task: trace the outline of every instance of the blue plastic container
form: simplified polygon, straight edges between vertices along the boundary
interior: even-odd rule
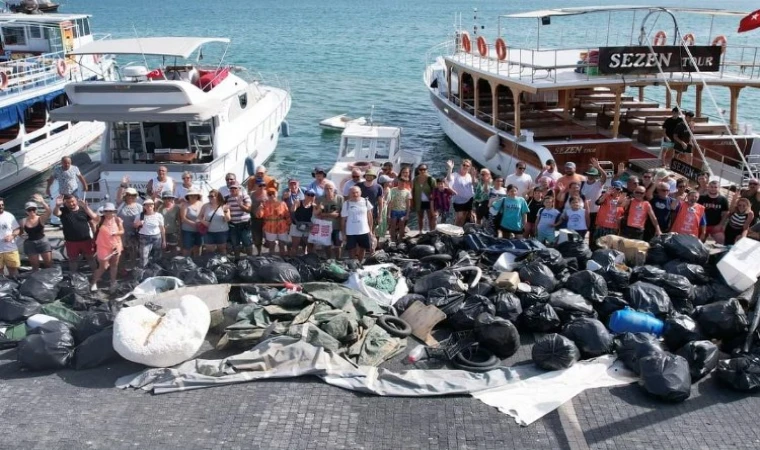
[[[616,333],[622,333],[629,332],[634,333],[638,332],[649,333],[659,337],[663,332],[664,326],[664,322],[649,314],[636,311],[627,307],[613,313],[610,318],[609,323],[609,329]]]

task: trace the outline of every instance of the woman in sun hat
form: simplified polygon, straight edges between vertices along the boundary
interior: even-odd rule
[[[117,278],[119,262],[123,248],[122,237],[124,233],[123,220],[116,215],[116,206],[112,203],[107,203],[102,207],[103,214],[96,229],[96,254],[98,263],[98,267],[94,272],[91,281],[91,290],[97,290],[97,284],[104,272],[110,268],[111,290],[115,289],[117,285]]]
[[[44,200],[39,194],[35,194],[30,201],[25,204],[26,216],[21,225],[22,234],[26,233],[27,237],[23,247],[24,251],[28,258],[33,271],[39,270],[41,259],[43,268],[51,268],[52,260],[52,249],[50,244],[44,234],[44,227],[50,217],[52,212],[50,208]],[[37,214],[38,204],[45,208],[42,215]]]
[[[122,219],[124,230],[122,237],[124,252],[125,262],[136,261],[139,242],[134,226],[134,219],[142,214],[143,210],[142,206],[138,201],[138,193],[136,189],[128,186],[129,178],[125,176],[122,180],[122,183],[117,194],[119,200],[117,204],[117,216]]]
[[[313,190],[317,196],[324,196],[324,189],[327,182],[326,172],[323,168],[319,167],[315,167],[314,171],[312,172],[312,176],[314,179],[307,188]]]
[[[182,252],[184,256],[196,256],[200,255],[203,237],[197,228],[200,221],[200,213],[203,205],[201,192],[195,189],[192,189],[186,193],[185,198],[186,202],[182,204],[180,211],[181,229],[181,240]]]

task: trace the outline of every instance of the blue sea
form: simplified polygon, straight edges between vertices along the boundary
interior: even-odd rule
[[[319,120],[342,113],[368,117],[374,105],[375,122],[403,127],[402,146],[423,150],[434,172],[443,172],[446,159],[462,157],[462,153],[446,137],[439,126],[422,79],[428,50],[453,35],[455,21],[470,30],[477,24],[479,33],[493,42],[498,33],[499,15],[545,8],[579,6],[600,6],[607,2],[568,0],[505,1],[501,0],[449,1],[415,0],[220,0],[213,2],[193,0],[129,1],[71,0],[64,3],[61,12],[90,13],[93,32],[110,34],[115,38],[155,36],[227,36],[232,40],[225,61],[262,73],[264,79],[277,76],[288,80],[294,102],[288,119],[291,135],[281,140],[270,165],[270,172],[279,177],[296,177],[306,182],[314,165],[330,167],[336,158],[339,134],[324,133],[318,125]],[[628,44],[631,31],[631,15],[608,22],[604,15],[553,18],[552,25],[538,27],[534,19],[500,21],[509,43],[522,46],[535,45],[538,32],[542,44],[566,46],[601,39],[610,28],[611,43]],[[760,41],[760,30],[736,36],[739,17],[715,18],[713,35],[726,34],[730,42],[756,46]],[[760,95],[758,89],[744,89],[740,104],[740,121],[752,123],[756,131],[760,129]],[[681,33],[694,32],[704,44],[710,24],[707,16],[680,15]],[[24,202],[33,191],[44,192],[43,176],[14,191],[9,201],[10,210]],[[749,11],[759,7],[754,1],[721,1],[711,4],[730,10]],[[673,30],[665,15],[650,20],[654,27]],[[721,108],[727,108],[727,89],[713,89]],[[653,1],[627,0],[626,4],[652,5]],[[682,1],[664,1],[661,6],[684,6]],[[641,18],[639,14],[633,32],[637,36]],[[705,112],[709,114],[712,107],[705,98]],[[566,19],[572,27],[560,26]],[[687,92],[684,103],[691,102]]]

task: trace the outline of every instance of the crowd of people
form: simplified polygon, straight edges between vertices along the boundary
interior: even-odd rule
[[[197,256],[204,252],[238,256],[260,254],[265,248],[272,253],[291,256],[317,252],[334,259],[346,255],[360,260],[384,238],[392,245],[403,240],[414,211],[419,231],[433,230],[441,223],[475,223],[505,238],[531,237],[553,245],[560,229],[570,229],[589,239],[593,248],[598,238],[612,234],[646,240],[665,232],[687,233],[728,245],[745,236],[757,237],[760,232],[760,181],[752,179],[745,190],[724,197],[719,182],[702,173],[693,187],[665,171],[646,171],[641,178],[626,175],[623,165],[611,181],[596,159],[580,174],[574,162],[567,162],[561,172],[551,159],[535,178],[526,173],[527,164],[518,161],[505,179],[484,168],[476,170],[471,160],[463,159],[456,171],[454,161],[446,161],[446,174],[435,178],[424,163],[415,169],[404,166],[396,173],[391,163],[362,172],[356,168],[340,187],[328,180],[326,171],[318,166],[312,173],[313,181],[304,188],[292,177],[284,187],[261,166],[242,183],[233,172],[226,175],[225,184],[204,194],[193,182],[193,173],[183,172],[180,182],[171,179],[165,166],[158,166],[156,177],[150,180],[142,197],[125,176],[118,190],[116,203],[107,203],[95,212],[84,199],[87,186],[80,172],[66,157],[48,181],[47,194],[56,181],[60,192],[52,209],[41,195],[35,194],[25,205],[26,215],[20,222],[5,209],[5,202],[0,198],[0,265],[15,277],[21,264],[15,238],[25,234],[24,251],[33,270],[52,266],[52,248],[45,235],[45,225],[53,214],[60,219],[70,271],[76,272],[83,258],[93,272],[92,289],[97,289],[97,283],[107,270],[115,288],[120,266],[143,266],[165,255]],[[313,240],[316,229],[323,239]]]

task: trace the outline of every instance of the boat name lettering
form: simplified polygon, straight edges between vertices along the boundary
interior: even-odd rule
[[[129,187],[133,188],[139,192],[143,192],[146,190],[147,184],[148,183],[129,183]]]
[[[551,152],[554,154],[578,154],[595,153],[597,148],[591,147],[586,147],[578,145],[576,146],[567,146],[551,148]]]
[[[699,168],[692,166],[683,161],[677,159],[673,159],[670,165],[670,169],[674,172],[680,174],[693,181],[697,181],[698,176],[703,172]]]
[[[689,49],[693,57],[693,65],[691,58],[685,55],[682,48],[678,46],[656,46],[651,50],[645,46],[632,46],[630,47],[600,47],[599,52],[599,73],[604,74],[641,74],[658,73],[661,67],[663,72],[690,72],[698,70],[704,72],[715,72],[720,70],[721,46],[690,46]]]

